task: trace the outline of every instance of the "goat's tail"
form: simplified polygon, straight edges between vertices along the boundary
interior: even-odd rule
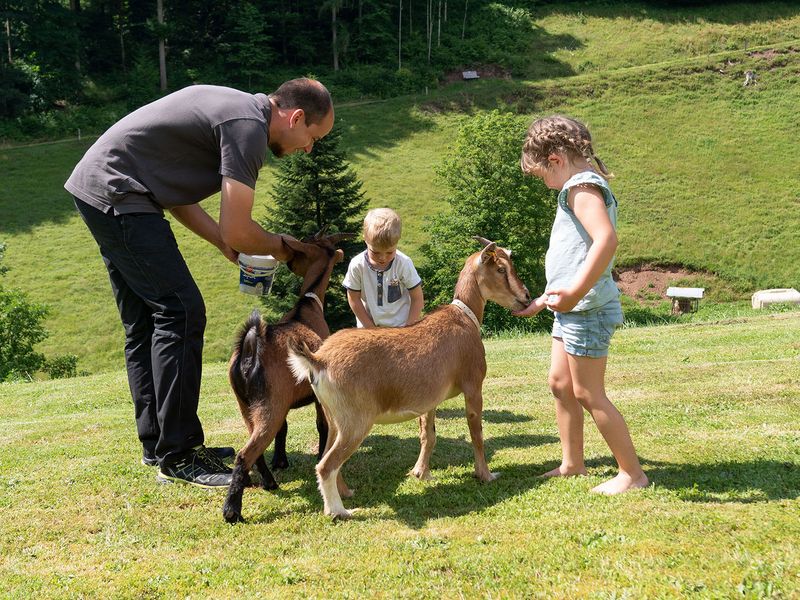
[[[236,356],[230,367],[229,377],[234,391],[239,399],[248,405],[256,399],[264,397],[267,390],[267,383],[260,359],[265,332],[265,326],[257,310],[253,310],[237,337],[235,352]]]
[[[290,341],[288,347],[288,357],[287,362],[298,383],[308,380],[313,385],[317,382],[320,372],[324,369],[324,365],[313,353],[305,342],[298,344],[294,341]]]

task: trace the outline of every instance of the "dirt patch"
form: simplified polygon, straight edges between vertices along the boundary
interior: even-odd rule
[[[446,73],[443,78],[444,83],[448,84],[464,80],[463,75],[463,71],[476,71],[481,79],[502,79],[511,80],[511,74],[509,70],[500,65],[492,64],[480,65],[466,67]]]
[[[634,267],[615,269],[613,275],[614,279],[624,295],[640,300],[648,300],[667,299],[666,292],[668,287],[673,286],[680,280],[696,276],[695,272],[679,267],[668,267],[649,264],[643,264]]]

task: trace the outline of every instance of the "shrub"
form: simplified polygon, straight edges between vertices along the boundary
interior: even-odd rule
[[[427,230],[432,241],[421,247],[427,261],[420,269],[425,288],[426,303],[429,308],[451,301],[455,284],[466,257],[478,248],[471,236],[480,235],[513,250],[514,263],[519,275],[527,284],[532,295],[543,292],[544,283],[544,257],[555,212],[555,195],[537,179],[524,176],[519,166],[519,159],[527,121],[515,115],[493,111],[475,116],[463,126],[451,151],[437,172],[449,189],[449,210],[433,218]],[[490,333],[508,329],[538,330],[550,325],[551,317],[546,310],[534,319],[519,319],[511,315],[507,309],[489,303],[484,319],[484,329]]]

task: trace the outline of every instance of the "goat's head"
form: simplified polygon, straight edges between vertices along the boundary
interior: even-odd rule
[[[498,246],[495,242],[477,236],[473,237],[484,246],[482,250],[469,258],[472,267],[474,276],[482,296],[512,310],[520,310],[528,306],[531,300],[530,295],[525,285],[519,278],[511,259],[511,251]]]
[[[344,252],[335,245],[344,240],[355,238],[355,233],[337,233],[328,235],[324,235],[325,227],[313,236],[308,236],[300,240],[283,238],[283,242],[293,251],[293,257],[286,263],[291,272],[303,278],[311,266],[318,263],[328,264],[331,260],[333,264],[341,262],[344,257]]]

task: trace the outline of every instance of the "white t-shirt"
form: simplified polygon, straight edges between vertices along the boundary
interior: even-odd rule
[[[409,290],[421,285],[421,280],[410,258],[398,250],[395,257],[386,270],[378,271],[369,263],[366,249],[351,260],[342,285],[349,290],[361,292],[362,303],[376,325],[393,327],[404,326],[408,319],[411,301]],[[363,327],[362,323],[357,319],[357,327]]]

